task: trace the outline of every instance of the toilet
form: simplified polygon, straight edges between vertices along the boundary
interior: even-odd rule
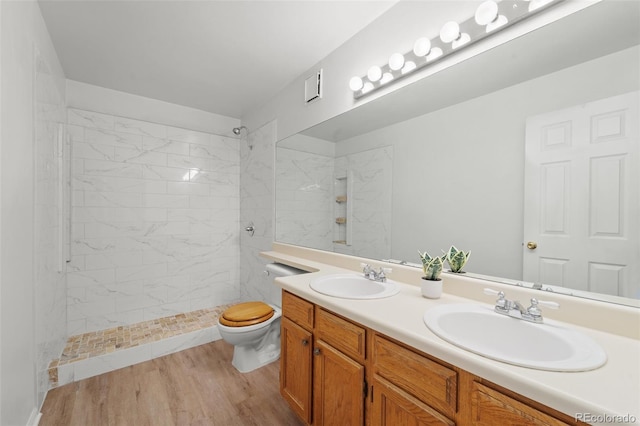
[[[265,273],[269,278],[269,283],[273,288],[268,290],[268,302],[255,301],[239,303],[226,309],[218,318],[218,330],[223,340],[234,345],[232,364],[239,372],[246,373],[279,359],[280,351],[281,291],[272,281],[277,277],[293,275],[307,272],[302,270],[282,264],[272,263],[266,265]]]

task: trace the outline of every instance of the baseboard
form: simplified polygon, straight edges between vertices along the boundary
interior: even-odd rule
[[[40,412],[35,408],[32,411],[26,426],[37,426],[42,416],[42,413]]]

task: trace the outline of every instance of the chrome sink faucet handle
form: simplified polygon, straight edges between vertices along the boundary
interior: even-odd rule
[[[508,311],[511,306],[511,302],[505,298],[505,293],[501,291],[497,291],[489,288],[485,288],[484,293],[488,295],[493,295],[498,296],[495,307],[498,310]]]
[[[386,282],[387,276],[386,278],[386,274],[388,274],[392,272],[392,268],[386,268],[380,267],[379,271],[376,274],[376,279],[374,280],[381,282]]]
[[[360,265],[363,269],[363,273],[366,279],[371,279],[372,273],[374,272],[372,267],[368,264],[362,263]]]
[[[542,301],[535,298],[531,298],[531,305],[527,308],[527,312],[534,320],[538,319],[542,320],[542,311],[540,310],[539,305],[548,308],[553,309],[557,309],[561,306],[558,303],[549,301]]]

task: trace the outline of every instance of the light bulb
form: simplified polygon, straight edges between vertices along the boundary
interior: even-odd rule
[[[374,89],[374,87],[372,83],[370,82],[366,82],[363,87],[362,90],[362,92],[363,94],[368,92]]]
[[[508,19],[503,15],[499,15],[497,19],[490,23],[486,26],[486,32],[488,33],[508,23]]]
[[[421,57],[425,56],[430,53],[431,47],[431,43],[429,39],[425,37],[424,37],[417,39],[414,45],[413,51],[416,56]]]
[[[450,43],[456,40],[461,36],[459,24],[453,21],[450,21],[444,24],[440,32],[440,39],[445,43]]]
[[[380,81],[380,84],[385,84],[390,81],[393,80],[393,76],[391,73],[387,72],[385,73],[384,73]]]
[[[433,48],[427,56],[427,58],[426,56],[427,62],[432,61],[436,59],[441,56],[442,56],[443,52],[442,49],[435,47],[437,48]]]
[[[416,64],[412,61],[407,61],[402,69],[402,74],[405,74],[410,72],[416,68]]]
[[[498,16],[498,6],[496,2],[492,0],[488,0],[480,4],[477,9],[475,13],[475,20],[478,25],[485,26],[492,22],[496,20]]]
[[[361,78],[356,76],[352,77],[349,83],[349,86],[351,90],[355,92],[356,91],[361,90],[363,87],[363,82]]]
[[[367,77],[371,82],[375,82],[379,80],[382,76],[382,71],[380,67],[376,66],[371,66],[373,67],[370,67],[367,73]]]
[[[456,49],[470,41],[470,35],[466,33],[462,33],[458,38],[452,42],[452,49]]]
[[[395,71],[399,70],[403,67],[404,63],[405,60],[403,55],[399,53],[394,53],[389,59],[389,66],[391,70]]]

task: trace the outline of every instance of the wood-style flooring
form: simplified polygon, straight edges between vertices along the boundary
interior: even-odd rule
[[[71,426],[130,425],[141,426],[186,425],[255,426],[299,425],[303,424],[290,409],[279,394],[279,363],[275,362],[249,373],[241,374],[230,364],[234,347],[221,340],[59,387],[49,391],[43,405],[40,426]]]

